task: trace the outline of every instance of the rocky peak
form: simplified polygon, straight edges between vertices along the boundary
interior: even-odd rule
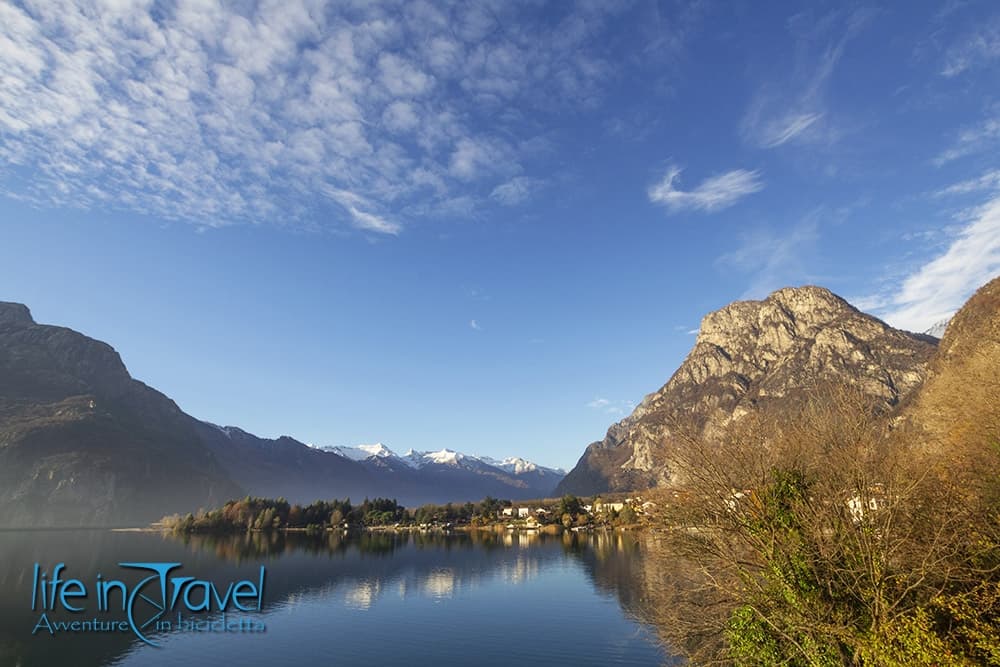
[[[886,326],[870,326],[878,321],[861,314],[848,303],[825,288],[808,286],[799,288],[786,288],[776,291],[762,301],[739,301],[704,316],[696,343],[714,345],[726,351],[749,347],[764,348],[775,355],[781,355],[792,348],[797,340],[813,338],[820,331],[848,318],[869,320],[864,327],[867,335],[877,333]]]
[[[107,397],[117,397],[129,392],[133,381],[119,355],[111,346],[64,327],[35,323],[27,307],[19,303],[0,302],[0,395],[35,392],[35,398],[57,399],[75,395],[95,394]]]
[[[932,338],[896,330],[874,317],[861,312],[825,288],[810,286],[780,289],[761,301],[736,301],[704,317],[695,346],[665,386],[647,396],[630,416],[612,426],[604,440],[592,445],[564,481],[560,491],[585,494],[632,489],[669,482],[670,474],[666,452],[673,437],[669,425],[677,425],[710,441],[731,423],[752,412],[778,414],[791,409],[810,387],[829,382],[851,384],[861,389],[875,403],[888,406],[897,404],[922,382],[935,347]]]
[[[0,301],[0,328],[8,328],[28,326],[35,324],[28,307],[23,304],[11,302],[4,302]]]

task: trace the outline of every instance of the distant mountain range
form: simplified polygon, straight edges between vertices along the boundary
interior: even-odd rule
[[[484,456],[476,456],[454,451],[446,448],[438,451],[420,452],[410,449],[402,457],[381,443],[368,445],[351,446],[325,446],[318,449],[335,453],[346,458],[381,468],[404,466],[414,470],[429,469],[434,466],[441,466],[478,472],[499,470],[509,475],[537,478],[543,487],[556,477],[560,479],[566,474],[564,470],[544,467],[519,457],[511,457],[499,460]]]
[[[184,413],[170,398],[131,377],[114,348],[67,328],[37,324],[24,304],[0,303],[0,526],[122,525],[148,522],[169,513],[192,511],[246,495],[284,497],[293,503],[335,498],[392,497],[407,505],[478,500],[488,495],[515,500],[549,496],[564,473],[518,459],[494,460],[443,450],[398,456],[382,445],[353,448],[315,448],[287,436],[275,439],[261,438],[236,427],[212,425]]]

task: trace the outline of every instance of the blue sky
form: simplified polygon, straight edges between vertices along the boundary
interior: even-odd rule
[[[450,448],[495,456],[516,454],[568,469],[590,442],[669,377],[693,345],[701,316],[737,298],[759,298],[785,285],[822,284],[899,327],[922,331],[949,314],[1000,269],[1000,11],[994,1],[878,4],[720,2],[525,3],[118,2],[76,3],[48,0],[0,5],[0,298],[27,303],[41,322],[64,324],[114,344],[134,375],[168,394],[197,417],[271,436],[287,434],[317,445],[382,441],[397,450]]]

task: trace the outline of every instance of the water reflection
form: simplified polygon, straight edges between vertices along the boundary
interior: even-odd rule
[[[168,536],[152,533],[120,533],[104,531],[9,531],[0,533],[0,665],[30,666],[64,664],[87,666],[200,664],[215,650],[221,663],[285,664],[294,656],[318,655],[325,650],[339,654],[338,664],[410,664],[414,649],[428,657],[424,664],[466,664],[459,654],[460,647],[476,648],[478,664],[509,664],[515,654],[532,664],[661,664],[664,654],[631,618],[641,618],[644,601],[641,545],[632,537],[618,533],[545,535],[536,533],[477,532],[452,535],[420,532],[310,535],[298,533]],[[66,562],[70,575],[92,582],[98,570],[126,579],[117,562],[144,560],[182,562],[186,573],[221,584],[252,575],[261,564],[267,566],[266,638],[166,636],[164,649],[147,649],[128,634],[30,637],[37,616],[30,608],[33,563]],[[399,643],[380,641],[373,629],[390,624]],[[543,640],[523,641],[544,629]]]

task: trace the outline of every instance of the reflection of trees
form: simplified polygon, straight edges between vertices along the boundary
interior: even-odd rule
[[[428,546],[440,546],[440,535],[437,542],[424,536],[414,536],[406,532],[366,532],[351,534],[339,531],[315,533],[309,532],[270,532],[254,531],[243,533],[163,533],[170,540],[180,542],[194,552],[210,552],[219,559],[238,563],[263,557],[272,558],[299,552],[312,555],[342,553],[350,547],[368,555],[390,555],[397,549],[415,541]]]
[[[566,549],[587,549],[583,544],[591,538],[571,534],[565,537],[498,531],[475,531],[447,534],[439,531],[291,532],[255,532],[242,533],[164,533],[163,539],[177,543],[195,554],[207,554],[222,562],[251,563],[267,558],[270,579],[281,576],[283,560],[302,562],[302,557],[320,556],[319,560],[307,559],[308,568],[320,576],[295,593],[296,597],[327,594],[341,588],[346,605],[368,608],[388,589],[446,598],[463,586],[475,586],[485,577],[499,577],[511,583],[524,582],[538,575],[545,561],[557,560]],[[318,567],[316,563],[327,563],[327,567]]]
[[[50,534],[18,552],[16,543],[0,541],[0,582],[22,581],[27,588],[11,588],[7,607],[0,598],[0,665],[41,665],[70,664],[91,667],[113,663],[132,649],[134,637],[117,634],[63,642],[30,641],[19,629],[31,625],[33,614],[22,602],[31,598],[31,562],[44,560],[54,552],[73,567],[72,575],[91,582],[99,570],[107,577],[119,561],[161,560],[183,562],[183,574],[211,580],[223,587],[234,579],[255,577],[258,566],[266,564],[265,613],[311,601],[363,609],[378,605],[383,596],[447,598],[492,582],[529,586],[551,566],[570,557],[581,562],[596,587],[608,595],[616,594],[629,613],[639,617],[631,607],[638,602],[628,579],[634,574],[636,548],[631,537],[612,533],[592,535],[571,533],[555,536],[538,534],[479,531],[449,535],[433,532],[301,533],[272,531],[222,535],[196,534],[163,536],[151,533],[102,533],[96,542],[89,533]]]
[[[458,549],[482,549],[488,552],[516,546],[525,547],[535,544],[543,537],[537,533],[496,532],[483,530],[449,534],[438,531],[417,531],[309,532],[267,532],[257,531],[242,533],[188,533],[170,532],[162,533],[165,539],[178,542],[195,552],[209,552],[221,559],[238,563],[263,557],[274,558],[298,552],[315,555],[345,552],[349,547],[367,555],[390,555],[400,548],[408,547],[448,552]],[[566,536],[575,544],[579,538],[576,534]],[[549,540],[560,539],[544,536]]]
[[[280,556],[288,552],[299,551],[310,554],[316,554],[342,550],[346,542],[340,534],[331,533],[309,534],[298,534],[275,532],[248,532],[235,534],[188,533],[164,533],[172,540],[180,542],[194,552],[210,552],[219,559],[232,562],[240,563],[250,560],[258,560],[262,557],[271,558]]]
[[[660,551],[656,547],[656,537],[646,532],[597,531],[591,534],[563,533],[563,550],[580,561],[596,589],[606,594],[615,596],[625,613],[640,623],[652,627],[668,653],[675,636],[667,631],[668,616],[663,612],[669,601],[666,596],[672,591],[690,589],[690,583],[667,561],[660,557]]]

